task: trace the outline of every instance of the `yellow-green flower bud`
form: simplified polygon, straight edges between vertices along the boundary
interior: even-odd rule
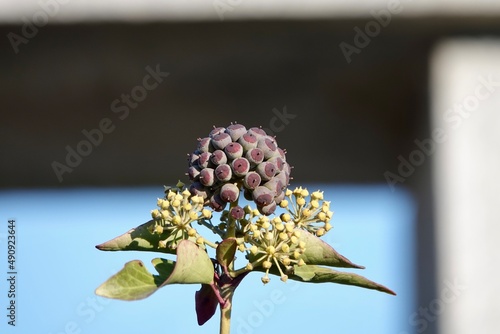
[[[305,204],[305,199],[301,197],[297,198],[297,205],[302,206],[306,205]]]
[[[293,256],[295,259],[299,259],[301,255],[301,252],[297,249],[296,249],[293,254]]]
[[[272,262],[265,260],[264,262],[263,260],[262,267],[265,269],[270,269],[272,266]]]
[[[158,225],[155,227],[155,233],[160,234],[162,234],[164,230],[164,228],[162,226]]]
[[[281,251],[287,253],[290,251],[290,246],[287,244],[283,244],[281,247]]]
[[[276,250],[274,246],[268,246],[266,249],[266,251],[268,255],[272,255],[275,254]]]
[[[285,266],[289,266],[291,262],[291,259],[288,257],[284,257],[280,259],[282,260],[281,261]]]
[[[286,223],[289,222],[290,222],[291,219],[291,215],[287,213],[284,213],[280,215],[281,220]]]
[[[306,243],[304,241],[300,241],[299,244],[299,248],[303,250],[306,248]]]
[[[207,209],[203,209],[202,212],[203,217],[207,219],[210,219],[212,217],[212,213],[211,211]]]
[[[290,239],[291,239],[292,244],[297,244],[298,242],[298,238],[296,236],[292,235]]]
[[[280,207],[283,208],[287,208],[289,203],[288,202],[285,198],[284,200],[282,200],[279,204]]]
[[[330,231],[328,230],[332,229],[332,225],[331,224],[327,222],[324,227],[326,231]]]
[[[311,198],[314,200],[323,200],[323,192],[322,192],[318,190],[319,191],[316,191],[311,194]]]
[[[191,227],[188,231],[188,236],[192,237],[196,235],[197,232],[196,229],[192,228]]]
[[[168,220],[171,216],[170,212],[168,210],[165,210],[161,211],[161,216],[164,220]]]
[[[175,198],[172,202],[172,206],[175,208],[179,208],[181,203],[180,200],[176,199]]]
[[[200,236],[200,237],[197,238],[196,241],[197,244],[202,245],[204,242],[204,238]]]
[[[261,280],[263,283],[264,284],[266,284],[270,282],[270,278],[266,275],[262,277]]]
[[[245,245],[242,243],[238,245],[238,250],[242,252],[244,252],[246,249]]]
[[[312,200],[310,203],[312,208],[317,209],[319,206],[319,202],[316,200]]]
[[[301,190],[300,195],[303,197],[307,197],[309,194],[308,190],[304,188],[304,189]]]
[[[169,191],[167,195],[167,199],[170,200],[171,200],[175,197],[176,193],[170,190]]]
[[[280,222],[276,224],[275,227],[277,231],[283,231],[285,229],[285,225],[281,222]]]
[[[262,222],[261,226],[263,227],[261,228],[267,229],[265,230],[269,229],[270,225],[270,222],[268,221],[264,221],[265,222]]]
[[[186,203],[183,205],[183,209],[186,211],[190,211],[192,208],[192,204],[190,203]]]
[[[274,237],[272,232],[267,232],[265,235],[265,239],[271,241],[273,238]]]
[[[295,226],[296,225],[292,222],[288,222],[287,224],[286,222],[285,228],[286,226],[286,231],[288,232],[292,232],[294,230]]]
[[[301,232],[299,230],[295,230],[293,233],[293,235],[297,237],[298,238],[302,237],[301,236]]]
[[[323,212],[319,212],[317,215],[317,219],[320,221],[325,221],[326,219],[327,218],[325,213]]]
[[[326,233],[325,228],[319,228],[316,232],[316,236],[320,237],[324,235]]]
[[[186,198],[188,198],[191,194],[189,190],[187,189],[185,189],[182,193],[182,195]]]
[[[284,232],[280,232],[282,233],[279,233],[279,239],[283,241],[289,240],[288,239],[288,234]]]
[[[305,263],[303,259],[299,259],[298,264],[297,262],[298,266],[302,266],[306,264]]]
[[[161,217],[160,213],[158,209],[155,209],[151,211],[151,215],[153,219],[159,219]]]
[[[253,265],[251,263],[247,263],[246,267],[245,265],[246,270],[250,271],[253,270]]]
[[[252,247],[251,245],[250,252],[251,254],[256,255],[258,252],[258,247],[254,245]]]
[[[260,238],[261,234],[260,230],[256,229],[258,230],[253,231],[253,234],[254,238],[258,238],[256,239]]]
[[[281,281],[286,282],[288,280],[288,276],[283,274],[280,279]]]
[[[172,223],[176,225],[178,225],[182,221],[180,216],[177,215],[172,218]]]
[[[286,189],[285,194],[285,196],[290,197],[291,196],[293,192],[289,189]]]

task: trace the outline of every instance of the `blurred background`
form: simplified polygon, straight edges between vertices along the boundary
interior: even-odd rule
[[[399,297],[375,296],[375,292],[329,285],[328,300],[319,301],[319,312],[308,306],[303,319],[323,318],[322,331],[349,333],[498,333],[500,307],[492,296],[500,295],[496,277],[500,263],[498,205],[500,154],[500,2],[456,0],[272,1],[219,0],[209,1],[131,1],[28,0],[0,2],[0,151],[1,247],[6,249],[7,219],[18,221],[19,253],[19,327],[13,328],[2,321],[0,327],[14,333],[22,329],[43,333],[105,333],[111,328],[133,329],[131,322],[147,321],[148,328],[157,329],[158,318],[175,317],[179,333],[195,323],[190,286],[186,308],[169,305],[163,314],[151,310],[163,301],[160,290],[154,302],[122,303],[95,298],[92,290],[126,262],[144,254],[104,254],[92,247],[147,220],[164,185],[185,179],[186,154],[194,150],[197,138],[205,136],[213,125],[224,126],[236,121],[248,126],[261,126],[276,136],[280,147],[287,148],[287,159],[294,167],[292,185],[326,189],[336,213],[329,242],[353,261],[368,266],[362,274],[398,291]],[[257,306],[269,298],[271,289],[282,289],[290,301],[296,291],[277,284],[263,293],[257,276],[247,287],[247,304],[241,300],[240,322],[235,325],[235,333],[272,333],[295,312],[302,312],[303,297],[269,316]],[[2,310],[7,303],[6,292],[0,291]],[[194,325],[190,332],[215,331]],[[326,295],[322,289],[315,300]]]

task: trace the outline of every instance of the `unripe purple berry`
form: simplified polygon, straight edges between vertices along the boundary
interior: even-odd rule
[[[217,149],[223,150],[227,145],[231,143],[231,137],[226,133],[222,133],[214,136],[213,137],[211,142],[214,148]]]
[[[240,191],[236,185],[231,183],[225,183],[220,190],[220,196],[223,201],[228,202],[234,202],[238,199]]]
[[[215,170],[215,176],[218,180],[222,182],[226,182],[230,180],[232,176],[232,171],[231,167],[227,164],[224,164],[217,166]]]
[[[271,162],[264,161],[256,167],[256,169],[257,173],[261,176],[262,180],[267,181],[274,177],[276,173],[276,169],[275,165]]]
[[[233,160],[242,156],[243,154],[243,148],[240,143],[235,142],[233,142],[229,144],[224,148],[224,152],[226,153],[227,157],[229,160]]]
[[[230,209],[229,215],[233,218],[237,220],[239,220],[243,218],[245,214],[244,210],[240,206],[236,206]]]
[[[213,185],[215,181],[215,177],[214,170],[213,168],[205,168],[201,170],[199,176],[199,181],[202,185],[207,186],[211,186]]]
[[[255,166],[263,162],[264,158],[264,154],[262,150],[258,148],[252,148],[246,152],[245,156],[249,161],[252,166]]]
[[[259,174],[253,171],[251,171],[246,174],[243,181],[243,184],[246,189],[252,190],[259,186],[261,182],[261,178]]]
[[[256,136],[254,134],[247,132],[238,139],[238,143],[240,143],[244,150],[247,151],[253,148],[257,147],[257,145],[258,141]]]
[[[252,194],[254,202],[260,207],[265,206],[273,202],[274,200],[274,196],[273,192],[269,189],[263,186],[258,186],[253,192]]]
[[[269,204],[258,208],[261,213],[265,215],[269,215],[275,212],[276,208],[276,202],[274,201]]]
[[[276,146],[275,142],[268,137],[263,137],[265,138],[261,138],[258,142],[257,148],[259,148],[263,151],[265,159],[268,159],[274,156],[277,150],[277,146]]]
[[[226,128],[226,133],[228,133],[231,137],[232,141],[235,142],[245,133],[247,132],[247,131],[246,127],[240,124],[232,124]]]
[[[209,152],[211,143],[211,138],[207,137],[203,138],[200,138],[198,141],[197,150],[201,153],[205,152]]]
[[[217,166],[223,164],[225,164],[227,161],[227,157],[223,150],[215,150],[210,157],[210,161],[215,165]]]
[[[197,160],[199,168],[205,168],[209,166],[211,153],[207,152],[202,152],[204,153],[201,153],[198,160]]]
[[[224,201],[222,199],[219,194],[220,193],[214,193],[210,198],[210,205],[215,211],[219,212],[223,211],[227,203]]]
[[[249,161],[245,158],[238,158],[234,160],[233,160],[231,164],[231,165],[234,175],[241,177],[247,174],[250,168],[250,164]]]

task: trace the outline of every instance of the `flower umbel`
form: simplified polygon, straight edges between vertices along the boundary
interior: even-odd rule
[[[330,209],[330,202],[323,199],[323,192],[318,190],[310,194],[306,188],[298,187],[293,190],[287,189],[285,193],[286,198],[279,203],[282,208],[286,209],[288,213],[281,214],[281,218],[287,222],[292,221],[297,228],[306,230],[315,235],[321,237],[332,228],[330,221],[334,213]]]
[[[203,246],[205,241],[192,225],[193,222],[205,222],[212,217],[212,212],[204,207],[204,199],[197,195],[193,195],[180,183],[179,187],[167,189],[165,198],[158,198],[157,203],[158,208],[150,211],[155,223],[150,232],[158,234],[164,238],[160,240],[160,246],[165,248],[176,249],[179,242],[186,239]]]

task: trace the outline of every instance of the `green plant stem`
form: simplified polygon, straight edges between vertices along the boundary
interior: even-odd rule
[[[221,311],[220,318],[220,334],[230,334],[231,313],[232,309],[232,300],[234,292],[234,290],[230,289],[227,294],[225,292],[223,296],[225,298],[226,302],[225,308],[221,306],[220,311]]]

